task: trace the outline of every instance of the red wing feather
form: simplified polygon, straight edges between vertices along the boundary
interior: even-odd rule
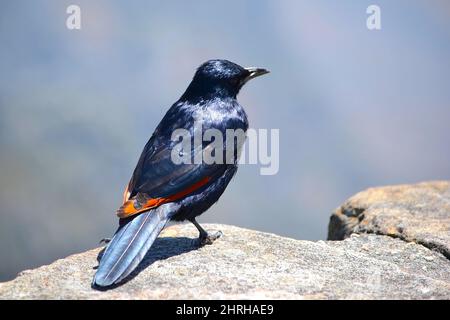
[[[125,190],[124,195],[124,201],[122,206],[118,209],[116,213],[118,217],[122,218],[126,218],[136,214],[144,212],[157,207],[165,203],[172,202],[183,198],[201,187],[205,185],[210,181],[211,177],[205,177],[188,188],[168,197],[152,198],[147,199],[144,203],[136,200],[139,194],[128,200],[129,195],[128,186]]]

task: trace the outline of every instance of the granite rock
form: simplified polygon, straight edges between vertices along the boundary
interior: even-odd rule
[[[192,225],[177,225],[167,228],[154,244],[137,270],[122,284],[109,290],[99,291],[91,288],[91,281],[94,274],[100,248],[73,255],[37,269],[23,271],[14,280],[0,284],[0,299],[228,299],[446,299],[450,299],[450,261],[441,254],[431,250],[422,245],[382,235],[364,234],[355,234],[342,241],[303,241],[231,226],[205,224],[207,230],[221,230],[224,235],[213,244],[199,248],[196,244],[197,231]]]
[[[353,196],[334,212],[330,219],[328,234],[328,240],[342,240],[354,233],[362,234],[367,233],[385,235],[420,244],[432,250],[439,252],[450,259],[450,181],[438,181],[407,185],[392,186],[368,189]]]

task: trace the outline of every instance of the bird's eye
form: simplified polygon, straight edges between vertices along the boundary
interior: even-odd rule
[[[240,79],[238,77],[234,77],[236,78],[233,78],[230,80],[231,84],[236,86],[240,83]]]

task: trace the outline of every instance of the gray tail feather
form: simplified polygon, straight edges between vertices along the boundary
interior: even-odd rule
[[[107,247],[102,257],[98,268],[93,280],[93,285],[103,287],[110,286],[119,282],[129,275],[137,266],[142,260],[153,243],[170,218],[170,205],[163,205],[157,208],[141,214],[129,222],[118,230]]]

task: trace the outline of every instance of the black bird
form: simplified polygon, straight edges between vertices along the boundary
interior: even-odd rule
[[[174,163],[172,156],[172,152],[180,142],[172,140],[172,135],[176,129],[185,129],[192,137],[198,130],[193,121],[201,121],[202,134],[209,129],[219,130],[223,136],[223,149],[213,151],[226,153],[228,147],[225,138],[227,129],[247,131],[248,121],[245,111],[235,98],[242,87],[248,80],[267,73],[267,70],[259,68],[245,68],[226,60],[210,60],[201,65],[197,70],[192,81],[185,92],[178,101],[173,104],[157,127],[144,149],[124,193],[123,205],[118,209],[117,214],[120,218],[119,227],[104,252],[93,280],[93,286],[105,287],[118,283],[130,274],[142,260],[160,232],[170,220],[180,221],[187,220],[193,223],[199,231],[199,244],[210,244],[220,236],[220,232],[213,234],[208,233],[195,221],[196,217],[203,213],[219,199],[237,170],[238,150],[242,145],[233,140],[234,150],[231,154],[231,160],[209,164],[204,161],[187,163]],[[189,150],[181,150],[192,158],[211,147],[211,142],[202,142],[200,148],[194,144]]]

